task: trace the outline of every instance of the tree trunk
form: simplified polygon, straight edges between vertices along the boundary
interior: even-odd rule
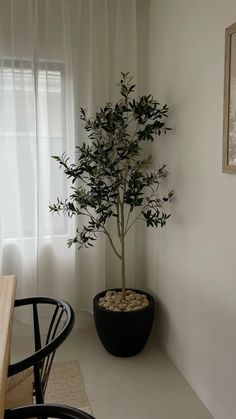
[[[126,284],[126,280],[125,275],[126,277],[125,264],[125,233],[124,210],[124,205],[122,201],[121,208],[121,234],[120,238],[121,248],[121,266],[122,292],[122,297],[124,300],[125,296]]]
[[[126,277],[125,266],[125,245],[124,234],[122,234],[121,237],[121,268],[122,286],[122,297],[124,300],[125,296],[126,284],[126,280],[125,275]]]

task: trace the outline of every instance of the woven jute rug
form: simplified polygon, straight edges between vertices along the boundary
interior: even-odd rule
[[[78,408],[88,413],[92,414],[91,408],[89,404],[88,398],[84,387],[83,378],[80,369],[78,361],[66,361],[64,362],[54,362],[50,374],[50,376],[46,392],[45,402],[52,403],[56,403],[63,404]]]

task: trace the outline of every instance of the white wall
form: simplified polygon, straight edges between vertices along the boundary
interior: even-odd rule
[[[173,215],[169,225],[163,230],[147,230],[145,239],[141,242],[144,249],[142,271],[147,274],[149,288],[159,300],[157,328],[158,335],[170,356],[216,419],[236,419],[236,194],[236,175],[223,174],[221,170],[222,144],[224,53],[224,29],[236,20],[236,0],[151,0],[150,17],[150,57],[149,62],[150,92],[171,107],[169,122],[173,128],[173,132],[152,148],[156,161],[166,161],[171,174],[168,181],[175,191],[175,200],[172,211]]]

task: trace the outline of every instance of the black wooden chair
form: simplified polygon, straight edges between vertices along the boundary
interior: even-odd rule
[[[43,404],[39,405],[36,405],[20,407],[12,409],[6,410],[4,419],[27,419],[31,418],[40,417],[47,418],[45,417],[64,419],[95,419],[94,417],[87,413],[75,408],[67,406],[55,404]]]
[[[15,301],[15,308],[24,307],[30,307],[33,319],[33,330],[34,352],[20,361],[10,364],[8,371],[8,380],[17,381],[17,375],[21,376],[27,370],[32,371],[33,377],[33,395],[37,404],[44,404],[44,397],[54,356],[56,349],[60,346],[70,333],[73,327],[75,319],[72,307],[65,301],[48,297],[33,297],[29,298],[21,299]],[[7,403],[7,407],[16,407],[14,406],[29,404],[28,399],[12,404]],[[48,316],[50,311],[50,316],[46,323],[48,327],[42,327],[42,322],[46,319],[42,316],[42,312]],[[16,393],[21,396],[20,387]],[[22,390],[22,396],[24,396],[23,392]],[[34,400],[32,398],[30,403]]]

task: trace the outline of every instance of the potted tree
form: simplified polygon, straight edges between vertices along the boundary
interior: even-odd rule
[[[76,164],[69,164],[69,158],[65,153],[61,156],[52,156],[63,169],[66,176],[72,180],[72,192],[69,198],[64,201],[58,198],[56,204],[50,204],[50,211],[58,213],[62,212],[70,217],[83,215],[87,217],[87,223],[76,229],[75,237],[68,241],[68,246],[75,244],[79,248],[92,246],[97,237],[98,232],[106,235],[115,254],[120,259],[121,275],[121,285],[119,289],[104,291],[94,297],[94,316],[98,334],[108,352],[120,356],[129,356],[138,353],[146,343],[151,330],[154,313],[154,304],[153,297],[145,291],[127,289],[126,278],[125,253],[126,238],[129,232],[136,222],[143,220],[148,227],[163,227],[170,216],[165,209],[165,204],[171,200],[172,191],[163,196],[159,190],[160,183],[168,175],[165,164],[155,171],[151,167],[151,156],[144,156],[142,144],[149,141],[153,142],[156,138],[169,129],[166,125],[166,119],[168,115],[168,109],[167,105],[162,106],[150,95],[134,98],[135,85],[128,73],[121,73],[120,87],[120,98],[115,105],[108,103],[92,118],[88,117],[86,109],[81,108],[80,117],[87,132],[87,140],[77,147],[78,159]],[[108,221],[111,217],[116,221],[116,241],[109,229]]]

